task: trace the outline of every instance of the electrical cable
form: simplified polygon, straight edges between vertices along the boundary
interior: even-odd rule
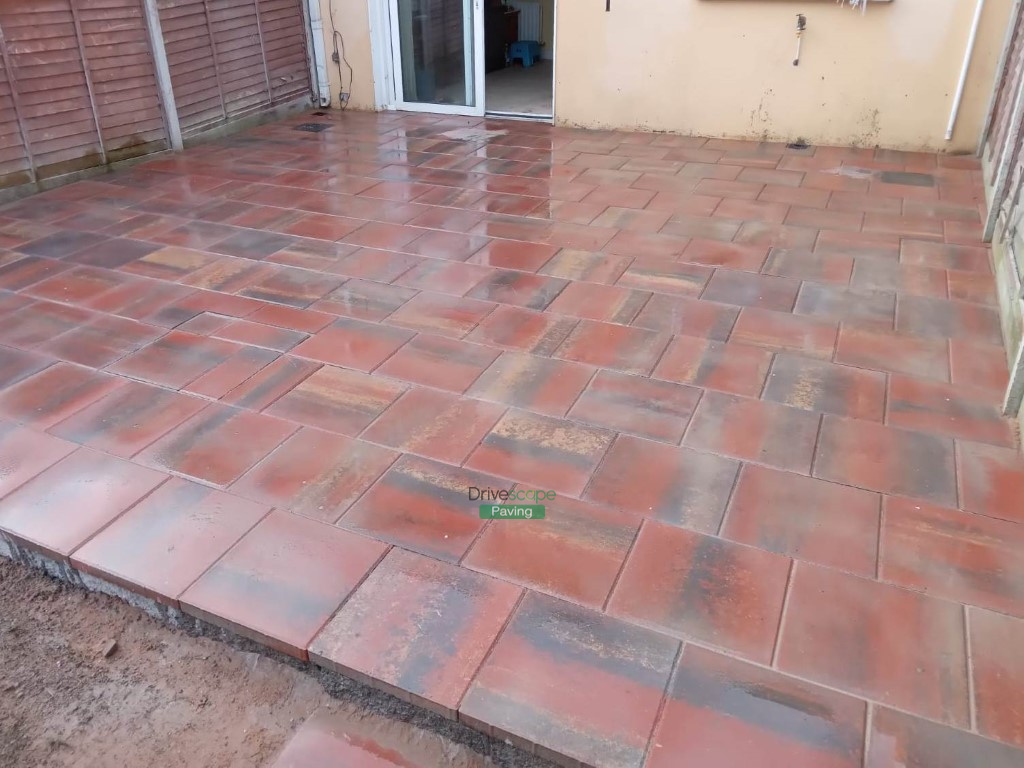
[[[354,79],[354,71],[346,56],[344,38],[337,28],[335,21],[335,9],[333,0],[329,4],[329,14],[332,32],[332,38],[334,50],[333,59],[337,66],[338,70],[340,85],[339,101],[341,110],[346,110],[349,101],[340,94],[347,93],[351,99]],[[348,90],[345,89],[342,62],[344,63],[349,72]]]

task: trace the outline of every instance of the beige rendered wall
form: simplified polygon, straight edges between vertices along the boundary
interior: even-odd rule
[[[339,94],[343,77],[346,91],[350,93],[349,108],[375,110],[375,103],[368,7],[368,0],[320,0],[323,21],[328,73],[331,85],[331,107],[339,108]],[[353,74],[350,84],[348,68],[342,62],[340,76],[338,65],[331,58],[334,48],[331,12],[332,8],[334,27],[344,40],[345,57],[352,68]],[[338,39],[338,49],[342,49],[342,41]]]
[[[802,138],[815,144],[858,145],[971,152],[975,151],[1001,49],[1012,0],[987,0],[953,142],[945,142],[944,135],[977,0],[896,0],[870,3],[866,15],[828,0],[611,0],[612,11],[606,14],[604,0],[557,0],[555,117],[558,123],[589,127],[668,131],[694,135],[792,140]],[[355,73],[350,108],[375,108],[368,14],[368,0],[322,0],[328,57],[332,53],[330,7]],[[796,13],[804,13],[808,20],[800,66],[793,67]],[[338,67],[329,60],[333,106],[337,106]]]
[[[557,122],[582,126],[664,130],[699,135],[792,140],[801,137],[813,143],[975,151],[1002,44],[1011,0],[987,0],[954,140],[946,143],[944,135],[977,0],[900,0],[869,4],[866,15],[830,1],[788,2],[777,0],[647,0],[642,4],[613,0],[610,14],[601,0],[558,0],[555,113]],[[796,13],[805,13],[808,25],[800,65],[793,67]]]

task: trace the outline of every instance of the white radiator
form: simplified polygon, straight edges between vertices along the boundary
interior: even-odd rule
[[[518,28],[518,36],[520,40],[545,42],[542,37],[542,12],[541,3],[524,0],[512,0],[507,4],[519,11]]]

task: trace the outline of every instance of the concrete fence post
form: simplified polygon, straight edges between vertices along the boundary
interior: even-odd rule
[[[169,143],[174,150],[182,150],[183,144],[179,119],[172,84],[157,4],[157,0],[142,0],[150,42],[154,60],[156,78],[161,100],[164,110]]]

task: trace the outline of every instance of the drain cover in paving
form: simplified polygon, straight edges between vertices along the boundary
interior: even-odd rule
[[[329,124],[321,123],[304,123],[295,126],[295,130],[317,133],[327,130],[330,126]]]

